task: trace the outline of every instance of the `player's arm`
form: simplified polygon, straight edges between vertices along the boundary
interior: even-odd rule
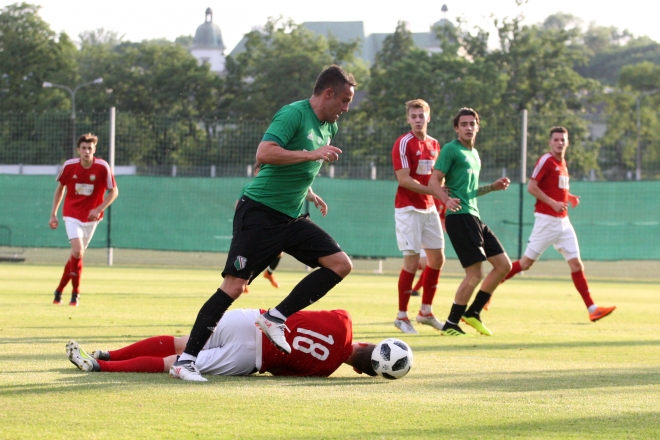
[[[477,196],[479,197],[494,191],[504,190],[508,189],[510,184],[510,180],[506,177],[502,177],[491,184],[483,186],[478,187],[477,192]]]
[[[342,152],[339,148],[329,145],[324,146],[312,151],[300,150],[288,150],[281,147],[278,143],[271,141],[261,141],[257,149],[256,156],[256,161],[262,164],[279,165],[284,165],[295,164],[310,161],[324,160],[328,162],[332,162],[337,160]]]
[[[306,199],[314,204],[316,208],[320,210],[321,214],[325,217],[328,211],[328,207],[326,203],[317,195],[313,191],[311,187],[307,191]]]
[[[538,185],[538,181],[533,178],[529,180],[528,187],[528,192],[532,195],[538,200],[550,206],[554,211],[559,213],[567,209],[567,204],[562,202],[557,201],[553,199],[543,192]]]
[[[50,218],[49,223],[50,228],[55,230],[58,226],[58,222],[57,213],[65,192],[66,187],[58,183],[57,187],[54,194]]]
[[[569,193],[568,196],[568,202],[572,208],[576,208],[580,203],[580,196],[577,196]]]
[[[111,205],[118,196],[118,190],[117,186],[112,187],[114,188],[109,189],[104,198],[103,202],[97,207],[91,210],[88,217],[90,221],[94,221],[98,220],[100,215],[107,207]]]
[[[444,173],[437,169],[434,169],[429,180],[429,187],[433,196],[438,199],[441,200],[447,209],[453,212],[461,210],[460,199],[450,197],[444,185],[445,176]]]
[[[433,194],[432,190],[427,186],[422,184],[414,178],[410,176],[410,168],[403,168],[394,171],[397,178],[399,185],[402,187],[421,194]]]

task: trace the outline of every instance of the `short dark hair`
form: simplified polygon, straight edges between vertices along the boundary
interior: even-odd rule
[[[354,345],[354,356],[352,356],[353,360],[352,365],[354,369],[362,373],[366,374],[370,376],[377,376],[375,370],[371,361],[371,356],[373,352],[376,347],[374,344],[359,345]]]
[[[553,126],[550,130],[550,138],[552,138],[552,135],[555,133],[563,133],[567,135],[567,137],[569,133],[568,131],[565,127],[561,126]]]
[[[480,121],[478,113],[474,110],[474,109],[465,107],[460,109],[456,115],[453,120],[453,127],[457,127],[461,116],[474,116],[476,120],[478,126],[480,126]]]
[[[77,147],[80,147],[80,144],[84,142],[87,143],[93,143],[95,147],[98,143],[98,137],[95,135],[91,133],[87,133],[82,135],[77,139]]]
[[[323,70],[317,78],[313,93],[314,95],[318,96],[322,94],[324,90],[330,88],[337,94],[341,92],[342,88],[346,83],[356,88],[357,84],[352,74],[348,73],[338,65],[331,65],[331,66]]]

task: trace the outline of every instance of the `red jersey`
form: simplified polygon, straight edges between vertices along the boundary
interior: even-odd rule
[[[423,141],[419,140],[411,131],[398,138],[394,144],[392,152],[393,167],[395,171],[402,169],[409,169],[411,177],[423,185],[428,185],[429,180],[432,173],[435,162],[439,154],[440,146],[437,140],[429,136]],[[417,193],[408,189],[398,186],[395,198],[395,210],[418,210],[428,212],[435,206],[431,195]]]
[[[274,375],[283,376],[310,376],[327,377],[337,370],[352,353],[352,321],[349,313],[344,310],[334,310],[330,311],[303,311],[293,314],[286,321],[286,325],[291,332],[285,332],[287,341],[292,349],[291,354],[286,354],[279,351],[266,336],[262,334],[262,362],[260,373],[269,372]]]
[[[554,200],[565,203],[568,202],[569,190],[569,176],[565,160],[558,161],[551,153],[547,153],[539,158],[532,174],[531,178],[537,181],[539,188],[548,196]],[[568,216],[568,209],[558,213],[547,204],[537,199],[534,212],[561,218]]]
[[[103,201],[106,190],[113,188],[117,185],[107,162],[101,159],[93,158],[92,166],[87,168],[82,167],[80,158],[74,158],[65,162],[56,179],[62,186],[66,187],[66,194],[63,209],[63,216],[73,218],[85,223],[90,221],[88,217],[91,210],[99,206]],[[104,216],[100,213],[99,220]]]

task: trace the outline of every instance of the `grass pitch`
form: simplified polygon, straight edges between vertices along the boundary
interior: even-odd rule
[[[660,438],[660,364],[658,282],[608,281],[589,280],[594,297],[600,305],[618,305],[614,315],[592,324],[569,277],[537,279],[522,276],[499,287],[490,312],[484,312],[484,320],[495,336],[482,337],[466,326],[471,338],[448,338],[431,329],[418,327],[419,335],[402,335],[392,326],[397,307],[395,275],[352,274],[312,308],[344,308],[352,313],[355,339],[377,342],[389,336],[404,339],[414,350],[414,368],[404,379],[393,381],[357,375],[345,365],[330,378],[210,377],[208,383],[189,383],[169,378],[166,374],[139,374],[83,373],[70,364],[63,350],[68,339],[76,339],[85,349],[113,349],[152,335],[188,333],[201,305],[218,287],[221,278],[217,270],[85,267],[80,308],[52,305],[52,292],[61,274],[62,266],[0,265],[0,438],[248,438],[252,439],[399,438]],[[279,271],[277,275],[283,287],[274,289],[260,277],[233,307],[273,307],[305,273]],[[435,303],[435,314],[444,321],[460,278],[442,277]],[[418,310],[420,298],[411,298],[411,317]]]

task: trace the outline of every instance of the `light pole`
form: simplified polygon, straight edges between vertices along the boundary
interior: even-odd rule
[[[641,163],[642,159],[641,150],[641,102],[644,97],[650,95],[660,92],[660,88],[642,92],[637,96],[636,101],[636,105],[637,119],[636,123],[637,135],[636,163],[636,180],[639,181],[641,180]]]
[[[95,80],[78,85],[73,89],[67,86],[56,84],[49,82],[43,82],[42,87],[45,88],[59,88],[65,90],[69,92],[71,96],[71,109],[72,131],[72,136],[73,156],[76,157],[76,125],[75,102],[75,95],[78,90],[83,87],[94,84],[100,84],[103,82],[103,78],[96,78]]]

